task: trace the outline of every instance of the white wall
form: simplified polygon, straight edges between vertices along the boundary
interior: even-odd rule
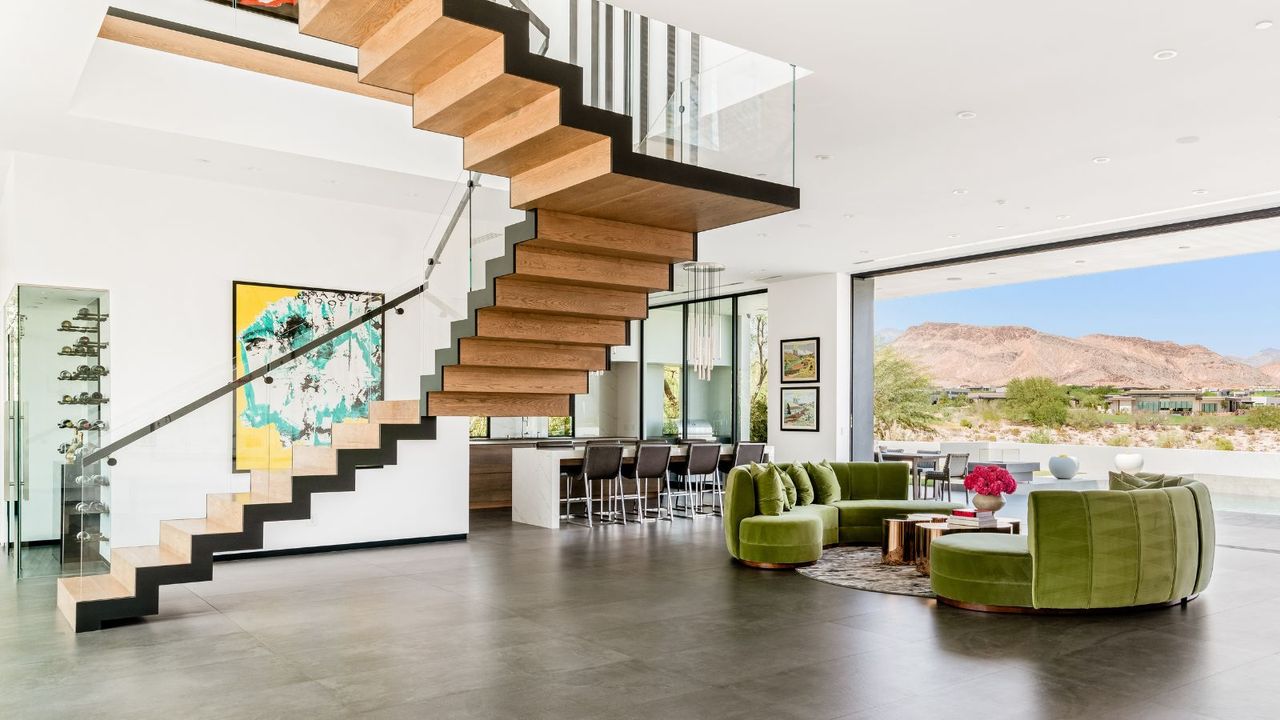
[[[849,274],[834,273],[769,284],[768,296],[770,358],[778,358],[769,364],[769,438],[779,460],[842,461],[849,459],[851,283]],[[781,362],[780,343],[785,339],[820,337],[819,364],[819,432],[781,431]],[[809,387],[798,384],[788,387]]]
[[[285,188],[269,193],[246,187],[33,155],[18,155],[13,170],[19,204],[0,261],[6,295],[14,282],[109,289],[112,312],[112,416],[117,437],[227,381],[231,375],[231,282],[242,280],[381,291],[394,295],[415,282],[435,215],[293,195]],[[358,492],[315,497],[312,520],[268,525],[267,549],[464,533],[467,529],[468,453],[465,419],[442,419],[437,441],[401,444],[399,466],[360,472]],[[163,428],[142,446],[123,452],[113,475],[113,539],[116,546],[155,543],[160,519],[203,516],[204,494],[246,489],[249,477],[229,474],[231,405],[224,401]],[[447,321],[435,306],[418,299],[403,316],[388,315],[385,395],[390,399],[416,398],[419,377],[437,347],[448,341]],[[466,246],[459,243],[433,278],[431,291],[459,308],[465,291]]]

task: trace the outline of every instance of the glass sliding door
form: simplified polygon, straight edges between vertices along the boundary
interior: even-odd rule
[[[767,378],[769,365],[768,306],[768,294],[756,294],[738,298],[735,319],[737,326],[737,434],[738,441],[767,442],[769,425],[768,420],[769,398]]]
[[[709,441],[733,442],[734,394],[734,323],[732,299],[717,299],[688,305],[687,346],[683,379],[686,424],[683,435],[689,439]]]
[[[644,324],[644,334],[642,370],[643,438],[673,440],[683,434],[684,376],[684,305],[653,309]]]

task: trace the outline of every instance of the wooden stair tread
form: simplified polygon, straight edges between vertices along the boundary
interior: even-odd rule
[[[523,243],[521,247],[537,247],[614,255],[669,264],[694,260],[696,256],[696,237],[695,233],[567,214],[550,210],[540,210],[538,214],[537,236],[533,240]]]
[[[376,401],[370,404],[369,419],[371,423],[386,424],[417,424],[421,422],[422,416],[419,400],[399,400],[397,401]]]
[[[299,28],[302,33],[350,46],[360,46],[411,0],[307,0],[299,4]]]
[[[431,392],[427,396],[428,407],[433,416],[450,417],[488,416],[493,417],[567,417],[570,413],[570,395],[550,395],[506,393],[436,392]]]
[[[507,367],[516,366],[555,369],[606,370],[608,351],[603,347],[520,340],[507,340],[479,337],[470,337],[459,340],[459,358],[463,364],[474,366]]]
[[[588,390],[588,377],[586,371],[513,367],[492,367],[456,365],[443,368],[444,392],[453,392],[556,394],[585,394]]]
[[[539,341],[551,339],[560,344],[612,346],[627,344],[628,322],[621,320],[611,320],[558,315],[545,313],[512,311],[500,308],[482,308],[477,312],[476,337]]]
[[[235,534],[242,531],[227,526],[221,525],[207,518],[193,518],[189,519],[167,520],[161,521],[162,531],[166,526],[184,534],[193,536],[202,535]]]
[[[324,446],[295,446],[293,450],[292,473],[295,477],[333,475],[337,473],[337,456],[335,448]]]
[[[644,319],[648,312],[648,292],[644,290],[590,287],[512,274],[495,278],[494,307],[519,310],[609,319]]]
[[[381,445],[381,428],[379,423],[370,423],[344,422],[332,426],[332,438],[334,447],[340,449],[378,449]]]
[[[180,565],[185,565],[191,563],[189,559],[160,545],[137,546],[122,548],[112,548],[111,555],[113,567],[119,563],[124,563],[135,568]]]
[[[58,587],[60,598],[64,593],[75,603],[81,603],[132,597],[133,593],[110,574],[81,576],[58,578]]]

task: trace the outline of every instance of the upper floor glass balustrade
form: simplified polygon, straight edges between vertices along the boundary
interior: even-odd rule
[[[582,67],[584,104],[630,116],[634,151],[639,153],[786,185],[795,185],[795,82],[808,72],[786,63],[596,0],[474,0],[490,2],[529,14],[530,52]],[[187,0],[159,3],[148,0],[115,0],[118,7],[182,24],[355,65],[355,49],[281,32],[276,19],[297,23],[297,0]]]

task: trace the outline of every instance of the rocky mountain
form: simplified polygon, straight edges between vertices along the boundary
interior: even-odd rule
[[[1260,371],[1272,378],[1273,384],[1280,385],[1280,362],[1276,362],[1260,367]]]
[[[1054,335],[1019,326],[979,326],[949,323],[926,323],[909,328],[888,345],[923,365],[937,386],[1002,386],[1014,377],[1047,376],[1062,384],[1189,389],[1205,388],[1238,389],[1276,385],[1280,374],[1275,375],[1236,359],[1228,358],[1199,345],[1184,345],[1135,337],[1092,335],[1076,338]]]
[[[1274,348],[1266,348],[1247,358],[1241,358],[1242,361],[1252,366],[1262,368],[1266,366],[1280,364],[1280,349]]]

